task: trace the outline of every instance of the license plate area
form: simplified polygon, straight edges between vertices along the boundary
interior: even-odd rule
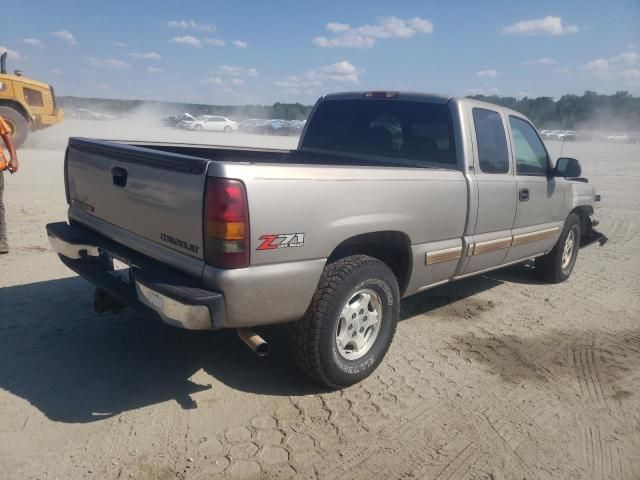
[[[121,257],[117,257],[110,253],[105,251],[103,251],[111,260],[113,269],[109,272],[111,275],[128,284],[132,284],[133,282],[131,270],[132,266],[131,262],[127,259]]]

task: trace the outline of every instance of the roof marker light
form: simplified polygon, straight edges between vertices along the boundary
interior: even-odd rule
[[[367,91],[369,92],[365,92],[364,96],[367,98],[395,98],[398,96],[399,92],[395,91]]]

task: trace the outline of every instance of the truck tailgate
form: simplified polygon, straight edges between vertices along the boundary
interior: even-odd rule
[[[198,259],[203,259],[203,200],[207,167],[210,160],[119,143],[75,138],[70,138],[65,167],[65,172],[70,208],[121,228],[134,235]]]

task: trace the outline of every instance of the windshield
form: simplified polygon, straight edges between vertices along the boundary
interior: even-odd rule
[[[367,99],[345,100],[324,100],[317,108],[303,141],[302,148],[356,154],[363,154],[413,160],[429,163],[437,163],[452,167],[456,166],[455,147],[453,139],[451,114],[448,105],[394,100],[377,100]]]

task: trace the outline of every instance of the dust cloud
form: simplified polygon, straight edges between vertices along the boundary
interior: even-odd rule
[[[65,150],[69,137],[77,137],[112,140],[186,143],[208,145],[258,147],[268,148],[291,149],[296,147],[298,140],[298,136],[286,137],[273,137],[235,132],[228,134],[220,132],[199,132],[183,130],[171,127],[165,127],[162,123],[162,118],[167,115],[179,113],[174,110],[168,110],[161,107],[143,105],[122,116],[110,119],[90,120],[73,118],[70,111],[65,111],[65,118],[63,122],[43,130],[32,132],[22,148],[38,150]],[[239,118],[231,118],[240,122]]]

